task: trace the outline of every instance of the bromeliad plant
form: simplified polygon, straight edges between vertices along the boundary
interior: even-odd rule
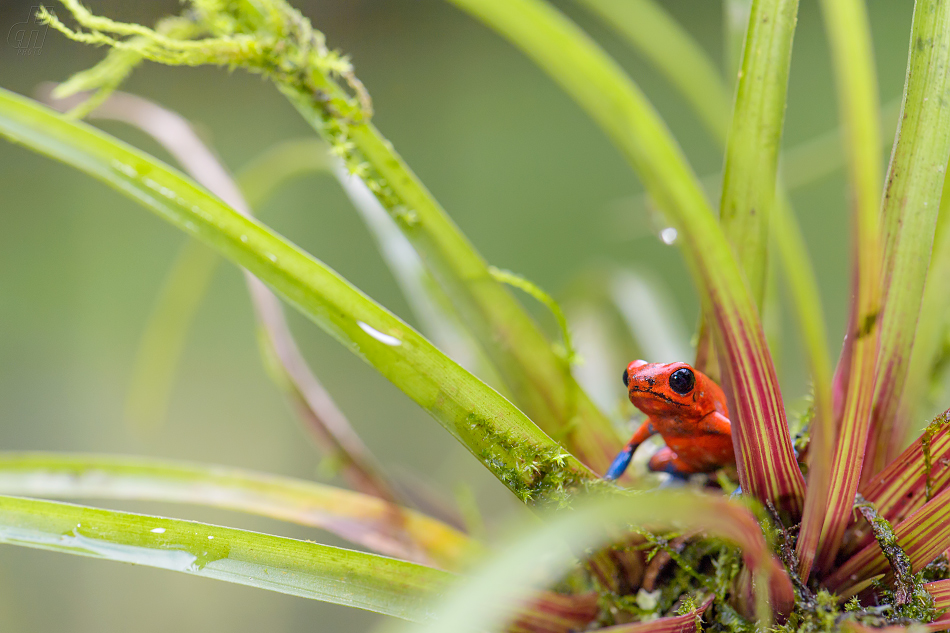
[[[218,527],[17,497],[0,498],[0,537],[4,542],[170,568],[427,622],[427,629],[666,631],[776,629],[809,631],[919,624],[929,630],[950,629],[947,549],[950,545],[950,416],[945,413],[901,453],[945,334],[950,235],[944,228],[950,197],[942,195],[950,149],[950,3],[917,0],[899,128],[886,178],[882,175],[880,116],[867,16],[861,0],[821,1],[836,77],[851,195],[854,262],[851,310],[837,368],[832,372],[816,285],[778,167],[797,0],[724,0],[738,77],[734,93],[698,47],[652,0],[577,0],[613,27],[669,77],[726,150],[718,217],[668,128],[630,77],[574,23],[542,0],[450,0],[522,49],[580,104],[622,151],[657,207],[675,230],[704,307],[695,364],[722,381],[729,406],[741,493],[729,498],[716,488],[627,492],[599,478],[621,446],[619,433],[573,378],[570,337],[553,346],[504,285],[516,285],[556,308],[552,300],[529,283],[488,266],[371,121],[370,99],[345,58],[327,48],[323,36],[283,0],[189,0],[185,11],[150,28],[95,16],[74,0],[63,0],[72,22],[42,8],[40,17],[73,40],[113,47],[103,62],[55,89],[56,97],[94,91],[67,116],[10,92],[0,92],[0,135],[101,179],[247,270],[269,366],[325,449],[338,458],[355,491],[219,468],[82,455],[8,454],[0,458],[0,490],[8,494],[63,497],[132,497],[217,505],[321,527],[395,559]],[[303,361],[291,338],[275,294],[297,308],[420,404],[519,498],[543,516],[546,527],[494,554],[476,540],[434,518],[408,510]],[[243,68],[271,79],[331,148],[322,156],[309,144],[284,145],[245,173],[237,187],[178,117],[113,91],[143,59],[171,65],[217,64]],[[322,263],[250,216],[253,207],[283,180],[309,171],[334,171],[389,253],[410,245],[418,260],[391,259],[435,340],[464,331],[463,342],[478,345],[482,374],[498,385],[494,390]],[[813,384],[813,407],[796,453],[760,314],[773,310],[767,299],[770,244],[789,283]],[[76,119],[77,114],[124,118],[150,131],[173,152],[194,180]],[[189,245],[177,269],[179,277],[206,279],[215,259]],[[444,592],[443,608],[433,612],[424,605]]]

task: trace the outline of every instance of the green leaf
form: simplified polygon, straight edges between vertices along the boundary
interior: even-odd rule
[[[0,452],[0,494],[37,497],[143,500],[192,504],[238,511],[323,529],[349,541],[385,554],[453,570],[460,570],[481,552],[480,546],[453,528],[417,512],[400,508],[373,496],[312,482],[232,468],[144,458],[62,453],[28,453]]]
[[[70,165],[109,184],[190,235],[194,235],[255,275],[421,405],[523,501],[537,501],[560,497],[593,475],[549,438],[507,400],[446,357],[409,326],[364,295],[329,268],[251,218],[244,217],[177,172],[150,157],[86,125],[69,120],[25,98],[0,89],[0,135]]]
[[[634,83],[605,52],[574,24],[541,0],[449,0],[498,31],[527,54],[588,112],[622,151],[661,210],[680,235],[683,253],[717,332],[725,368],[724,374],[743,490],[797,513],[801,508],[805,484],[793,453],[777,380],[754,302],[732,251],[696,177],[665,124]]]
[[[865,480],[882,469],[904,444],[907,432],[906,424],[898,424],[897,411],[906,376],[925,284],[946,169],[950,155],[950,4],[936,0],[917,0],[915,7],[901,121],[888,173],[882,211],[884,255],[883,274],[885,299],[880,320],[881,342],[874,398],[875,402],[864,475]]]
[[[950,254],[950,179],[945,177],[930,264],[912,349],[898,412],[897,428],[913,429],[919,428],[920,410],[934,405],[930,398],[935,382],[939,379],[935,372],[935,367],[943,347],[943,340],[950,322]]]
[[[281,537],[187,521],[105,510],[56,502],[0,496],[0,542],[9,544],[170,570],[367,610],[412,620],[427,619],[426,601],[440,594],[454,579],[453,575],[431,568],[380,556]]]
[[[821,4],[832,51],[842,125],[853,199],[852,214],[856,245],[853,249],[855,265],[853,295],[848,331],[835,380],[838,385],[845,385],[843,400],[834,404],[841,409],[841,424],[831,416],[836,413],[827,408],[817,414],[813,426],[813,456],[810,461],[809,493],[797,548],[800,564],[799,573],[806,580],[815,561],[824,570],[831,566],[847,525],[851,519],[853,502],[858,486],[874,396],[873,385],[879,333],[876,322],[880,307],[878,206],[880,198],[880,116],[869,25],[863,0],[825,0]]]
[[[720,213],[720,220],[741,264],[757,306],[761,309],[765,294],[769,224],[776,191],[776,176],[784,117],[792,43],[797,16],[798,0],[753,0],[736,98],[726,150]]]

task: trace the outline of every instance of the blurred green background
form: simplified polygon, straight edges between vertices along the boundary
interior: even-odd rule
[[[133,361],[148,314],[184,236],[140,207],[85,176],[6,143],[0,147],[0,450],[65,450],[148,455],[232,465],[306,478],[321,478],[318,455],[263,369],[257,352],[250,306],[240,274],[228,264],[219,271],[190,334],[164,426],[149,433],[130,425],[123,412]],[[698,313],[694,292],[676,248],[661,243],[638,196],[640,183],[593,123],[525,58],[480,25],[438,0],[297,1],[331,45],[350,54],[376,105],[375,121],[491,264],[519,272],[560,297],[584,275],[614,264],[649,273],[668,290],[686,323],[693,324]],[[377,620],[372,614],[167,572],[3,546],[0,550],[0,631],[231,631],[366,630]],[[491,526],[523,511],[488,473],[406,397],[307,321],[293,314],[291,320],[312,365],[361,435],[392,472],[424,477],[449,500],[459,484],[471,486]],[[185,114],[235,171],[275,142],[313,133],[271,85],[257,77],[213,68],[175,69],[146,65],[124,87]],[[411,322],[413,317],[361,221],[333,181],[316,177],[294,183],[259,211],[266,222],[319,257],[377,300]],[[832,341],[840,341],[845,315],[849,253],[846,182],[840,172],[793,194],[819,277]],[[814,2],[803,1],[795,44],[785,138],[787,148],[835,127],[836,111],[822,23]],[[40,81],[62,80],[97,61],[105,52],[70,42],[50,30],[38,55],[21,56],[6,37],[13,25],[29,19],[33,1],[1,0],[0,86],[29,95]],[[557,1],[629,69],[668,122],[700,175],[717,175],[722,154],[676,93],[617,38],[568,1]],[[912,0],[869,1],[883,102],[901,95]],[[113,503],[108,506],[189,518],[333,543],[339,542],[321,533],[245,516],[185,507]],[[663,3],[718,61],[722,50],[721,6],[715,0],[668,0]],[[783,313],[780,373],[786,398],[793,402],[807,391],[792,321]],[[136,3],[88,0],[87,7],[113,17],[148,23],[180,6],[173,0]],[[115,124],[105,129],[164,157],[145,137]],[[530,306],[547,323],[550,317]]]

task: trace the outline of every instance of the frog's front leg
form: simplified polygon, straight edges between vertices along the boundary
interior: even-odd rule
[[[607,480],[615,480],[621,476],[627,468],[632,458],[633,454],[642,443],[656,432],[649,417],[639,428],[624,448],[617,456],[612,463],[604,477]]]

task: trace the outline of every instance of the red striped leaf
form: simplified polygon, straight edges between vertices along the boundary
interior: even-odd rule
[[[913,572],[917,572],[932,561],[950,546],[950,490],[946,490],[938,495],[894,528],[897,543],[904,551],[910,560]],[[848,560],[823,583],[830,589],[842,593],[847,593],[847,589],[866,578],[883,573],[889,574],[889,565],[879,545],[875,542],[866,546]]]
[[[835,69],[840,115],[845,136],[852,201],[852,223],[854,227],[852,290],[853,294],[847,335],[833,383],[835,394],[833,418],[827,417],[828,409],[817,410],[818,416],[813,427],[814,457],[811,461],[805,511],[797,547],[800,564],[799,573],[806,582],[816,558],[819,568],[827,568],[832,562],[850,518],[851,505],[857,491],[873,400],[873,386],[878,344],[876,317],[879,311],[879,247],[880,155],[878,94],[867,14],[863,0],[823,0],[821,6]]]
[[[709,596],[698,608],[682,615],[661,618],[648,622],[638,622],[607,627],[599,630],[603,633],[694,633],[701,628],[697,624],[703,614],[713,602],[714,596]]]
[[[893,523],[898,522],[924,505],[930,496],[941,491],[950,481],[950,408],[934,420],[923,435],[861,489],[862,495],[874,505],[880,515]]]
[[[598,595],[595,591],[581,594],[569,595],[550,592],[540,592],[529,599],[517,617],[506,629],[506,633],[568,633],[572,631],[585,629],[599,614]]]

